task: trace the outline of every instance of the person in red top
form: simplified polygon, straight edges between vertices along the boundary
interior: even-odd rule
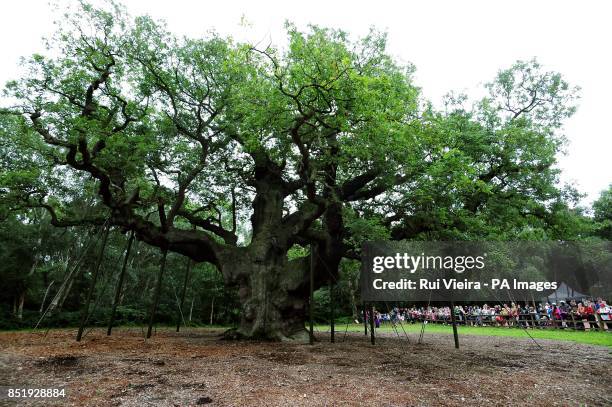
[[[589,322],[594,322],[596,321],[595,314],[595,309],[594,305],[591,301],[587,301],[585,307],[585,313],[586,317]]]
[[[577,313],[578,317],[581,319],[585,330],[586,331],[590,329],[589,316],[589,310],[587,306],[585,306],[580,302],[579,304],[578,302]],[[591,316],[592,314],[592,308],[590,308],[591,310]]]
[[[559,307],[555,304],[553,304],[552,317],[555,321],[557,321],[561,320],[561,311]]]

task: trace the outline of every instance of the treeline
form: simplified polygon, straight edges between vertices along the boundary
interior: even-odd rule
[[[51,225],[44,209],[36,209],[25,213],[7,215],[0,224],[0,279],[2,286],[0,293],[0,329],[14,329],[64,327],[78,327],[102,246],[104,226],[58,228]],[[237,288],[224,286],[222,276],[216,268],[207,263],[194,263],[186,257],[168,252],[159,303],[155,318],[156,323],[162,325],[174,325],[180,320],[182,326],[224,325],[232,326],[238,323],[240,310]],[[128,259],[123,285],[120,292],[114,325],[146,325],[154,293],[162,255],[159,249],[134,240]],[[104,327],[108,324],[129,240],[129,233],[123,233],[117,228],[110,228],[87,318],[87,325]],[[357,289],[357,264],[346,263],[341,278],[334,287],[334,300],[337,316],[348,316],[356,313]],[[329,286],[316,292],[315,318],[320,321],[328,320],[330,305]],[[183,305],[179,309],[185,274],[189,270]]]
[[[1,313],[0,318],[0,329],[43,327],[62,327],[78,325],[102,245],[104,227],[73,227],[62,229],[51,226],[43,211],[35,210],[26,215],[10,215],[0,225],[0,276],[3,288],[0,292]],[[220,274],[208,264],[192,264],[190,270],[181,319],[188,324],[232,324],[237,318],[237,294],[235,290],[225,289]],[[153,295],[161,257],[160,250],[141,243],[135,240],[127,264],[123,285],[118,298],[116,324],[141,324],[145,322]],[[111,227],[103,255],[96,286],[89,310],[88,325],[107,325],[130,235]],[[178,306],[189,259],[169,252],[156,318],[157,323],[174,324],[179,317]]]

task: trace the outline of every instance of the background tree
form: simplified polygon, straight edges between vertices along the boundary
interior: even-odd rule
[[[599,198],[593,203],[593,216],[596,224],[595,229],[595,234],[606,240],[612,240],[612,185],[610,185],[607,190],[602,191]]]

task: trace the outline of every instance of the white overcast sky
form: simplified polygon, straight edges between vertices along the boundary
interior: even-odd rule
[[[276,44],[284,42],[283,25],[287,19],[302,27],[309,23],[342,29],[356,36],[365,34],[371,26],[389,32],[389,50],[398,60],[415,64],[417,70],[415,78],[427,99],[437,103],[450,89],[478,96],[482,83],[491,80],[498,70],[510,66],[515,60],[536,58],[546,69],[561,72],[569,82],[582,88],[578,112],[566,124],[565,133],[570,142],[566,156],[560,158],[563,182],[573,182],[579,190],[588,194],[583,203],[588,205],[612,180],[612,79],[612,1],[521,1],[468,0],[432,1],[343,1],[339,0],[269,1],[123,0],[132,15],[146,14],[166,20],[171,31],[190,36],[201,36],[211,29],[239,40]],[[3,1],[0,13],[0,85],[16,76],[19,57],[43,50],[41,37],[53,31],[51,8],[45,0]],[[240,24],[243,16],[249,24]]]

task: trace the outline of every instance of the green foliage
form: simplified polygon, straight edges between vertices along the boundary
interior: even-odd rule
[[[593,213],[595,224],[596,234],[604,239],[612,240],[612,185],[610,185],[607,190],[602,191],[600,196],[593,204]]]
[[[528,332],[531,337],[538,339],[564,341],[612,347],[612,338],[608,332],[600,332],[596,331],[584,332],[568,330],[548,329],[529,329]],[[526,340],[531,340],[524,330],[519,328],[495,327],[481,327],[459,326],[458,331],[459,335],[469,335],[496,336],[520,338]],[[435,334],[452,335],[452,328],[450,325],[428,324],[425,329],[425,333]],[[404,324],[403,326],[408,334],[410,339],[418,337],[421,330],[421,324]],[[341,327],[349,332],[358,332],[363,333],[363,325],[352,324],[347,327]],[[379,332],[389,333],[395,335],[395,332],[390,324],[379,327]],[[324,331],[330,327],[321,325],[316,327],[319,331]],[[403,331],[400,331],[403,337]]]
[[[137,190],[143,210],[161,200],[171,203],[188,178],[190,192],[185,198],[184,206],[218,218],[222,225],[230,221],[231,204],[227,198],[231,190],[249,191],[249,175],[264,155],[285,169],[287,177],[306,177],[324,189],[329,168],[334,168],[337,186],[373,169],[378,173],[371,187],[380,189],[375,202],[367,198],[345,205],[349,245],[359,246],[360,236],[386,238],[510,238],[527,233],[553,239],[567,230],[549,231],[556,202],[566,202],[558,185],[558,171],[553,167],[564,140],[558,132],[563,120],[575,112],[576,91],[557,73],[543,71],[537,61],[519,61],[486,85],[489,94],[470,109],[464,107],[465,97],[450,95],[443,114],[427,105],[420,109],[418,89],[412,83],[413,65],[400,65],[386,53],[386,35],[375,31],[355,42],[345,32],[313,26],[305,32],[287,24],[288,45],[285,50],[270,46],[263,50],[213,34],[204,39],[176,38],[162,24],[148,17],[129,18],[121,7],[111,3],[101,10],[84,3],[79,12],[62,17],[68,21],[48,43],[57,56],[33,55],[28,64],[31,74],[6,86],[6,95],[21,101],[20,107],[8,111],[20,115],[5,119],[0,127],[6,159],[2,183],[5,193],[56,206],[60,217],[73,215],[74,196],[97,194],[77,165],[63,166],[62,147],[72,143],[89,145],[92,164],[108,174],[115,187],[111,191],[114,200],[123,201]],[[252,195],[239,192],[236,215],[243,221],[248,219]],[[298,208],[306,198],[300,190],[288,198]],[[28,123],[33,112],[41,113],[35,123]],[[80,146],[73,158],[84,160]],[[384,219],[384,214],[394,214],[394,220]]]

